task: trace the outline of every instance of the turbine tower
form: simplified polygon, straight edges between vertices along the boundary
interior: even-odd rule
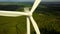
[[[27,34],[30,34],[30,21],[31,21],[34,28],[36,32],[36,34],[40,34],[40,31],[37,24],[33,18],[32,15],[35,10],[41,1],[42,0],[35,0],[35,1],[30,11],[28,8],[24,8],[24,12],[12,11],[0,11],[0,16],[4,16],[13,17],[24,16],[24,15],[27,16]]]

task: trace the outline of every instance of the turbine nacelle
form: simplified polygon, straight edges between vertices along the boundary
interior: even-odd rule
[[[32,16],[32,14],[30,10],[29,11],[29,7],[25,7],[24,9],[24,13],[25,11],[28,15],[26,16]]]

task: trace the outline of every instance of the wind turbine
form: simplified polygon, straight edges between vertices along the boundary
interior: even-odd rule
[[[27,9],[23,9],[26,11],[24,12],[12,11],[0,11],[0,16],[4,16],[13,17],[23,16],[23,15],[27,16],[27,34],[30,34],[30,21],[31,21],[34,28],[36,32],[36,34],[40,34],[40,32],[37,24],[33,18],[32,15],[35,10],[41,1],[42,0],[35,0],[34,4],[33,5],[31,10],[29,11],[28,7]]]

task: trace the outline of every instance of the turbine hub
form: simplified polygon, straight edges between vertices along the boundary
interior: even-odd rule
[[[29,11],[28,16],[32,16],[32,13],[30,12]]]

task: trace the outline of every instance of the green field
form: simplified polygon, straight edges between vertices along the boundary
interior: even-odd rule
[[[60,34],[60,19],[59,18],[60,18],[60,16],[58,16],[58,14],[57,15],[55,15],[56,13],[55,12],[52,12],[52,11],[50,12],[50,10],[47,9],[47,11],[45,10],[46,9],[46,7],[42,6],[43,8],[37,8],[40,9],[40,10],[35,10],[39,12],[34,12],[33,16],[36,22],[36,21],[41,32],[41,34],[53,34],[54,32],[55,34]],[[4,16],[0,16],[0,34],[26,34],[26,16],[19,16],[19,17],[4,17]],[[35,32],[33,27],[31,23],[31,34],[35,34]],[[42,9],[45,8],[45,9]],[[42,11],[42,10],[44,10]],[[41,11],[40,11],[41,10]],[[59,13],[59,12],[58,12]]]

